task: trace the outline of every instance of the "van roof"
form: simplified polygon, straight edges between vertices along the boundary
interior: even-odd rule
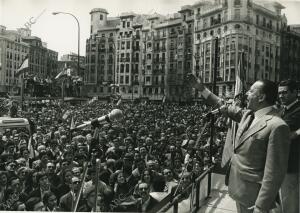
[[[0,127],[8,128],[15,127],[26,127],[24,126],[28,127],[29,125],[29,121],[27,119],[23,118],[18,118],[4,117],[0,117]]]

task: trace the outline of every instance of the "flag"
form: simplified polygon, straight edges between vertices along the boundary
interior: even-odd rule
[[[29,157],[33,159],[35,158],[35,151],[33,147],[32,140],[32,135],[29,139],[28,146],[29,153]]]
[[[75,125],[74,118],[72,115],[70,127],[71,130],[75,129]]]
[[[71,68],[67,68],[66,72],[67,76],[71,76],[72,75],[72,71]]]
[[[21,65],[16,72],[15,75],[17,77],[24,73],[28,71],[29,65],[29,58],[26,56]]]
[[[64,67],[60,73],[58,73],[58,74],[55,78],[56,80],[60,78],[68,75],[68,73],[67,69],[68,71],[67,64],[65,63]]]
[[[245,77],[244,66],[244,53],[241,53],[238,64],[237,70],[235,87],[234,96],[234,100],[233,105],[238,105],[243,106],[244,98]],[[235,145],[235,140],[236,134],[238,127],[238,123],[233,121],[232,120],[230,125],[229,125],[223,150],[222,157],[221,167],[225,167],[228,163],[232,157]]]
[[[62,77],[67,76],[67,74],[66,70],[63,70],[59,73],[58,74],[55,78],[56,80]]]
[[[116,105],[117,106],[119,106],[121,104],[122,100],[122,98],[120,97]]]
[[[65,121],[71,113],[71,111],[69,110],[66,110],[66,111],[63,115],[62,117]]]
[[[242,52],[239,58],[238,64],[236,77],[235,88],[234,97],[241,96],[243,96],[244,90],[244,76],[245,78],[244,69],[244,53]]]
[[[165,94],[162,100],[162,104],[165,104],[166,98]]]

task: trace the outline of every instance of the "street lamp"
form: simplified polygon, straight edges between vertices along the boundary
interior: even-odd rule
[[[52,12],[53,15],[64,14],[70,15],[76,20],[78,27],[78,46],[77,51],[78,49],[78,56],[77,64],[78,74],[77,72],[78,76],[80,72],[80,25],[78,19],[73,14],[66,12]]]

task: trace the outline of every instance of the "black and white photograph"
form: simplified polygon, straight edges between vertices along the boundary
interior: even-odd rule
[[[0,0],[0,211],[78,212],[219,213],[300,213],[300,31],[300,0],[60,0]]]

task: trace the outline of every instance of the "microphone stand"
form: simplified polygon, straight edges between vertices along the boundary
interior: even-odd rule
[[[87,174],[88,166],[88,162],[85,162],[83,176],[81,182],[81,184],[80,189],[77,196],[76,197],[75,205],[73,211],[74,212],[76,212],[79,202],[82,191],[83,191],[84,181]]]
[[[95,194],[94,207],[94,211],[97,212],[97,204],[98,192],[99,178],[99,174],[101,163],[100,159],[96,159],[96,177],[95,190]]]
[[[178,190],[183,179],[184,173],[186,172],[188,164],[188,161],[185,165],[184,169],[181,176],[180,181],[179,180],[178,185],[175,191],[173,196],[175,197]]]
[[[85,182],[84,181],[86,177],[88,169],[88,162],[89,161],[85,162],[84,166],[84,170],[82,179],[81,180],[81,184],[80,189],[76,198],[75,205],[73,211],[74,212],[76,212],[79,202],[81,194],[83,190],[84,184]],[[95,138],[96,137],[98,132],[98,128],[95,128],[95,130],[93,138]],[[89,159],[91,159],[90,153],[89,155]]]

